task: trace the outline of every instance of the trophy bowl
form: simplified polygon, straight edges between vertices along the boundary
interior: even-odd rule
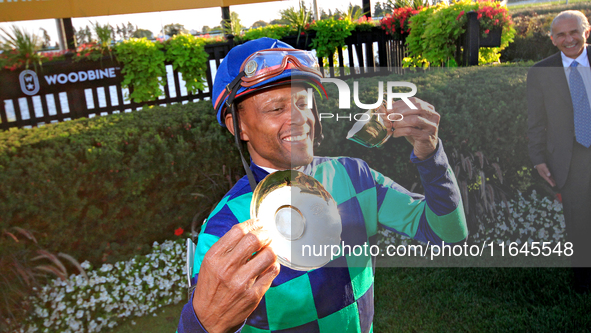
[[[251,203],[250,217],[257,220],[270,235],[272,240],[270,246],[276,253],[279,263],[295,270],[306,271],[322,267],[331,260],[331,252],[326,250],[333,246],[340,246],[342,229],[341,220],[336,203],[332,197],[317,180],[296,170],[286,170],[272,173],[259,183],[254,191]]]
[[[398,113],[390,114],[396,117],[392,119],[385,114],[385,105],[383,105],[376,109],[371,109],[364,113],[362,115],[355,123],[349,132],[346,138],[369,148],[380,147],[391,137],[391,133],[388,132],[388,127],[387,122],[398,121],[403,120],[404,116]]]

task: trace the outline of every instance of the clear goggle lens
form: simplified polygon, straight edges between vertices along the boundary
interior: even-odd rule
[[[314,74],[320,77],[322,77],[317,60],[314,56],[312,52],[299,50],[287,49],[271,49],[257,52],[253,54],[245,60],[241,67],[241,71],[245,71],[245,77],[243,77],[241,85],[245,87],[249,87],[273,77],[280,75],[284,70],[293,69]]]

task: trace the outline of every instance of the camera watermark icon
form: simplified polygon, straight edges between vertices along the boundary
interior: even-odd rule
[[[387,81],[387,90],[384,94],[384,81],[378,81],[378,100],[372,104],[368,104],[362,103],[359,99],[359,84],[356,80],[353,84],[353,99],[356,106],[362,109],[375,109],[384,103],[384,96],[386,99],[386,105],[388,109],[391,109],[393,104],[393,100],[397,98],[405,102],[408,107],[412,109],[418,109],[414,104],[408,99],[417,93],[417,88],[415,84],[409,82],[399,81]],[[339,109],[351,109],[351,94],[349,86],[343,80],[335,78],[322,78],[320,83],[334,83],[337,87],[339,94],[339,102],[338,100]],[[409,92],[394,92],[393,87],[406,87],[412,90]],[[308,88],[308,105],[312,105],[313,88]]]

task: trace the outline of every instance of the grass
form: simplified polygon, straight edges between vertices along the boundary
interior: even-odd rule
[[[587,332],[591,329],[591,295],[582,296],[573,292],[570,287],[571,269],[559,268],[384,268],[376,270],[376,311],[374,321],[375,332]]]
[[[569,287],[572,276],[570,269],[559,268],[376,268],[374,332],[587,332],[591,331],[591,295],[578,295]],[[175,332],[183,304],[178,304],[157,311],[157,317],[135,318],[135,326],[128,321],[118,327],[114,333]]]
[[[167,332],[174,333],[176,330],[178,325],[181,312],[185,302],[178,303],[180,304],[166,306],[156,311],[155,312],[156,316],[151,316],[141,317],[126,321],[112,330],[111,333],[137,333],[160,332],[164,333]]]

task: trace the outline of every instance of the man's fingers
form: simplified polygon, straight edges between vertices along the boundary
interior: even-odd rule
[[[233,259],[238,261],[243,264],[252,259],[253,258],[253,254],[268,246],[271,242],[271,238],[268,231],[262,229],[258,229],[250,232],[242,237],[242,238],[234,248],[232,251],[233,253]]]
[[[434,106],[424,101],[417,98],[410,98],[411,103],[417,108],[415,109],[410,108],[402,99],[392,104],[392,108],[389,110],[389,113],[401,113],[410,115],[413,114],[425,115],[429,115],[438,114],[435,110]]]
[[[251,258],[245,266],[249,273],[253,276],[258,276],[268,269],[271,266],[277,262],[277,257],[272,248],[267,246],[259,251],[253,256]]]
[[[543,163],[536,166],[536,169],[541,177],[545,180],[553,187],[556,185],[554,180],[552,176],[550,171],[545,163]]]
[[[406,116],[400,121],[393,122],[394,129],[406,127],[411,127],[423,129],[436,128],[438,125],[429,119],[416,115],[409,115],[411,116]]]
[[[411,124],[395,125],[393,129],[393,137],[411,136],[417,139],[427,139],[432,136],[437,134],[437,126],[429,122],[425,121],[426,122],[417,123],[415,127]]]
[[[260,291],[264,294],[269,288],[274,278],[279,274],[280,270],[280,264],[277,262],[270,266],[259,275],[252,287]]]

